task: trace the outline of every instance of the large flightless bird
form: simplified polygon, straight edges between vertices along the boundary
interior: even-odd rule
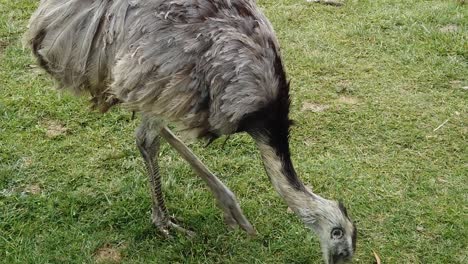
[[[279,44],[271,24],[252,0],[42,0],[32,17],[25,39],[43,69],[57,80],[60,86],[76,93],[90,95],[94,106],[104,112],[114,105],[120,105],[142,115],[142,122],[136,133],[136,143],[147,166],[153,203],[152,210],[152,221],[163,234],[169,235],[171,229],[191,234],[172,219],[165,205],[161,188],[158,160],[161,138],[167,141],[186,160],[212,191],[228,225],[239,226],[252,235],[255,231],[244,215],[234,195],[192,152],[188,147],[169,130],[167,124],[174,124],[193,137],[211,139],[244,131],[253,138],[261,154],[266,172],[279,195],[303,222],[319,236],[325,263],[340,263],[351,259],[356,247],[356,228],[341,203],[323,198],[309,190],[297,176],[290,157],[289,138],[290,121],[288,117],[290,105],[289,87],[279,50]]]

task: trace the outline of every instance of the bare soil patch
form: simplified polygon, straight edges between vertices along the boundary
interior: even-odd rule
[[[57,121],[50,120],[43,122],[43,125],[46,129],[46,136],[49,138],[54,138],[58,137],[67,133],[68,129]]]
[[[318,112],[322,112],[330,108],[330,106],[328,105],[321,104],[309,102],[304,102],[306,103],[303,103],[301,111],[305,111]]]
[[[120,248],[118,247],[113,246],[109,244],[106,244],[95,252],[94,256],[96,263],[100,264],[103,263],[121,263],[122,259],[122,256],[120,252]]]

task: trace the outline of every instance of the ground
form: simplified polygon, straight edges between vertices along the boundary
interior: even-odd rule
[[[467,263],[467,198],[468,66],[468,7],[460,1],[349,0],[339,7],[309,3],[304,0],[258,0],[260,5],[276,28],[292,89],[292,117],[296,122],[291,135],[292,156],[299,174],[319,195],[344,201],[359,230],[356,263],[373,263],[375,251],[384,263]],[[190,145],[238,196],[245,213],[260,233],[252,239],[240,231],[228,231],[210,193],[184,162],[165,144],[162,150],[162,169],[169,210],[199,234],[194,238],[179,236],[167,241],[158,235],[150,222],[150,200],[144,167],[134,143],[133,132],[138,123],[123,109],[115,109],[104,115],[89,110],[87,100],[55,91],[53,82],[36,67],[29,50],[21,47],[21,36],[38,0],[0,0],[0,263],[320,263],[321,259],[318,241],[287,208],[272,188],[263,170],[256,148],[247,135],[235,135],[222,149],[222,140],[204,149],[202,142]]]

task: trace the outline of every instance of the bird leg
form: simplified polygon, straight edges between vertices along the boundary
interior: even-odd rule
[[[232,228],[239,226],[249,234],[254,235],[256,231],[246,218],[243,213],[234,194],[207,168],[189,148],[166,127],[161,130],[161,135],[172,147],[176,149],[179,153],[192,167],[195,171],[208,185],[217,200],[218,206],[223,210],[225,223]]]
[[[188,235],[188,236],[192,236],[196,233],[185,229],[176,224],[175,220],[171,218],[165,205],[164,197],[162,191],[161,177],[159,172],[158,157],[160,146],[160,140],[159,131],[161,130],[161,126],[159,122],[150,120],[144,118],[142,123],[138,129],[136,135],[136,143],[144,160],[149,176],[150,188],[152,199],[152,222],[165,237],[170,237],[169,229],[172,228]]]

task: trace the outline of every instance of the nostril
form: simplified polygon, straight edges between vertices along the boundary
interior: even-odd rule
[[[350,255],[348,250],[346,249],[342,251],[338,254],[338,255],[343,258],[346,258]]]

